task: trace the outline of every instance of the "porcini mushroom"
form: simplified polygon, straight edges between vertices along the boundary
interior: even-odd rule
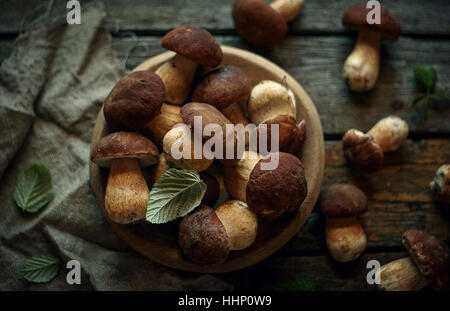
[[[154,142],[160,146],[162,146],[162,142],[164,137],[168,131],[172,129],[175,125],[183,123],[180,112],[180,106],[177,106],[169,104],[162,104],[160,114],[157,115],[149,122],[142,128],[142,132],[146,135],[150,137]]]
[[[202,200],[202,204],[204,204],[208,206],[214,206],[216,203],[219,197],[220,193],[220,187],[219,183],[216,178],[212,175],[205,172],[200,172],[199,174],[201,179],[203,180],[206,185],[206,191],[204,195]]]
[[[408,125],[405,121],[400,118],[396,116],[389,116],[384,118],[379,121],[369,130],[367,134],[372,136],[377,144],[379,145],[384,152],[392,152],[397,150],[406,139],[408,136],[409,130]]]
[[[239,34],[251,43],[260,46],[271,47],[283,39],[287,32],[287,23],[293,20],[300,12],[304,4],[304,0],[276,0],[270,5],[263,0],[235,0],[232,13],[235,26]]]
[[[379,121],[365,134],[358,130],[352,129],[348,131],[343,138],[343,149],[346,156],[353,164],[357,168],[363,172],[370,173],[377,171],[382,167],[384,156],[384,152],[389,152],[396,151],[408,137],[409,130],[407,122],[396,116],[389,116]]]
[[[430,186],[434,199],[443,202],[450,203],[450,165],[446,164],[441,166],[436,172],[433,180],[430,184]]]
[[[380,270],[380,283],[378,287],[383,290],[390,291],[417,291],[430,284],[434,287],[439,289],[450,290],[450,259],[449,248],[445,243],[435,236],[423,231],[417,230],[409,230],[402,235],[402,242],[404,246],[408,251],[410,256],[396,260],[382,266]]]
[[[179,231],[178,236],[179,244],[185,256],[189,259],[196,263],[203,264],[219,264],[225,262],[228,257],[230,249],[226,230],[224,226],[214,210],[206,205],[201,205],[197,210],[183,218],[179,225]]]
[[[227,65],[206,75],[196,86],[192,95],[192,101],[202,103],[207,103],[214,106],[220,110],[225,108],[234,103],[236,103],[243,99],[248,98],[252,89],[252,81],[245,71],[238,67],[230,65]]]
[[[187,169],[194,170],[200,172],[206,170],[212,163],[214,159],[213,158],[209,159],[205,157],[202,149],[202,155],[199,159],[195,157],[195,145],[194,135],[190,134],[190,137],[187,137],[186,129],[182,127],[174,127],[164,136],[163,143],[163,148],[165,155],[166,162],[171,166],[182,169]],[[172,154],[172,148],[175,143],[180,143],[180,148],[176,151],[183,152],[184,148],[187,148],[186,144],[190,144],[191,151],[188,157],[183,156],[177,160]]]
[[[104,106],[104,116],[110,128],[116,130],[138,130],[142,128],[159,113],[165,96],[165,87],[162,81],[156,74],[150,71],[138,71],[129,74],[122,78],[118,82],[111,91],[106,100]]]
[[[93,149],[91,156],[91,160],[99,166],[105,168],[110,168],[106,189],[105,200],[105,209],[110,219],[115,222],[123,224],[132,223],[145,218],[149,193],[146,181],[141,171],[141,167],[148,167],[157,163],[159,154],[156,146],[147,138],[139,134],[131,132],[116,132],[103,137],[98,142]]]
[[[248,113],[250,121],[258,125],[267,124],[267,151],[271,151],[271,124],[279,124],[279,151],[286,152],[297,155],[300,151],[306,138],[306,124],[303,119],[297,126],[296,119],[296,102],[295,97],[290,89],[274,81],[263,80],[253,88],[248,103]],[[261,126],[258,127],[258,137],[261,131]]]
[[[321,194],[319,200],[320,213],[326,217],[325,234],[327,247],[332,257],[339,262],[349,262],[358,258],[365,249],[367,245],[367,240],[366,235],[362,227],[357,218],[361,214],[367,210],[367,198],[363,192],[353,185],[347,184],[335,184],[324,190]]]
[[[241,250],[247,248],[252,245],[257,235],[258,222],[256,214],[248,208],[248,205],[244,202],[237,200],[230,200],[225,202],[217,208],[216,213],[218,217],[224,226],[227,233],[230,250]]]
[[[351,129],[347,131],[342,140],[344,154],[354,167],[365,173],[370,173],[380,170],[383,164],[384,154],[381,148],[374,140],[372,136],[355,129]]]
[[[290,154],[281,152],[277,153],[272,153],[267,157],[258,160],[259,156],[252,152],[245,152],[241,160],[234,167],[225,167],[224,174],[224,181],[226,189],[232,198],[238,199],[247,203],[250,209],[265,218],[274,219],[279,217],[285,213],[292,212],[298,209],[307,196],[307,184],[302,163],[298,158]],[[262,167],[275,159],[278,161],[278,166],[273,169],[266,169]]]
[[[232,124],[217,108],[209,104],[201,103],[189,103],[181,107],[181,116],[184,122],[189,125],[191,129],[195,132],[195,117],[201,117],[201,130],[202,136],[205,141],[210,139],[216,135],[216,133],[212,135],[203,135],[206,126],[213,125],[220,127],[222,132],[223,154],[218,159],[219,162],[226,166],[232,166],[236,164],[241,157],[243,150],[239,153],[237,142],[237,136],[235,131],[227,131],[226,126],[228,124]],[[232,141],[233,155],[232,157],[227,157],[228,145],[228,141]]]
[[[162,42],[162,46],[167,49],[177,53],[173,58],[156,70],[156,74],[160,76],[166,87],[166,102],[176,105],[180,105],[184,104],[189,95],[194,77],[199,64],[210,67],[217,67],[222,61],[223,55],[220,47],[216,42],[213,36],[206,30],[190,26],[182,26],[172,30],[163,37]]]
[[[400,25],[396,20],[385,8],[381,7],[380,12],[380,23],[368,24],[368,16],[371,9],[367,7],[367,3],[364,2],[355,4],[347,9],[343,17],[342,21],[345,26],[358,29],[359,31],[357,42],[352,52],[346,60],[343,69],[343,76],[352,91],[367,91],[373,88],[378,78],[380,62],[380,40],[382,34],[387,36],[394,41],[399,37],[401,29]]]

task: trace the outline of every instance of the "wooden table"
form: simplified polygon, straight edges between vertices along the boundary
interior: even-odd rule
[[[322,218],[313,216],[308,223],[282,250],[263,262],[245,270],[221,275],[238,289],[258,289],[268,282],[285,278],[300,277],[312,280],[329,290],[374,290],[366,281],[366,262],[371,259],[377,259],[383,264],[407,254],[401,244],[401,233],[412,228],[424,229],[446,240],[450,240],[448,206],[432,203],[428,185],[439,165],[450,162],[450,106],[431,110],[426,121],[411,108],[412,101],[420,92],[412,73],[412,65],[417,64],[432,66],[436,69],[438,78],[436,90],[450,91],[450,0],[402,0],[382,1],[383,5],[403,23],[403,34],[396,43],[382,42],[380,78],[375,89],[367,94],[351,94],[341,77],[341,68],[355,41],[355,34],[344,29],[341,23],[341,16],[346,8],[356,1],[307,0],[301,15],[290,26],[289,36],[280,44],[271,50],[251,46],[238,36],[233,28],[231,13],[232,0],[105,0],[108,15],[105,25],[114,34],[113,46],[129,70],[146,59],[163,51],[160,45],[161,36],[172,28],[186,23],[206,28],[214,34],[219,43],[249,50],[268,58],[286,70],[301,83],[316,104],[322,123],[326,140],[326,172],[324,186],[339,182],[351,182],[362,188],[369,198],[369,211],[360,218],[369,239],[368,247],[361,259],[347,264],[338,264],[329,257],[324,243]],[[386,156],[384,169],[366,178],[349,169],[342,153],[340,139],[347,129],[355,127],[366,132],[377,120],[391,114],[398,115],[407,120],[410,127],[410,138],[399,151]],[[13,41],[23,25],[27,26],[33,18],[45,14],[47,3],[41,0],[11,0],[0,3],[0,61],[7,57],[12,49]],[[65,11],[65,1],[56,1],[51,17]],[[88,1],[81,1],[83,7]]]

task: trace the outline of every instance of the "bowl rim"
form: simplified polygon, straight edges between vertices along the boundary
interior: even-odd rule
[[[305,115],[311,120],[307,122],[308,132],[313,128],[313,140],[310,135],[306,138],[314,141],[310,147],[315,159],[313,168],[305,166],[306,173],[313,172],[313,178],[307,179],[308,187],[308,194],[298,211],[293,213],[295,218],[276,236],[272,238],[263,246],[250,252],[251,248],[241,256],[235,256],[232,261],[228,260],[224,264],[204,265],[197,264],[178,256],[165,256],[163,250],[156,244],[131,231],[130,227],[112,222],[107,216],[104,209],[104,200],[106,189],[106,182],[107,174],[90,160],[89,164],[90,184],[97,203],[113,230],[126,244],[145,257],[166,266],[180,270],[203,273],[219,273],[235,271],[251,266],[265,259],[283,247],[301,228],[311,213],[318,198],[323,180],[325,165],[325,153],[322,126],[315,106],[309,96],[299,83],[287,72],[272,62],[254,53],[237,48],[221,45],[224,55],[241,58],[243,62],[250,62],[254,66],[264,65],[264,69],[282,77],[287,86],[292,90],[296,97],[300,97]],[[136,67],[133,71],[146,70],[153,70],[176,54],[172,52],[165,52],[148,59]],[[103,105],[97,117],[92,136],[90,149],[92,150],[98,140],[109,132],[103,114]],[[154,251],[148,250],[149,246]]]

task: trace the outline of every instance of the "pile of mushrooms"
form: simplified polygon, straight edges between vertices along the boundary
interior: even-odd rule
[[[170,60],[160,66],[155,72],[147,71],[133,72],[120,80],[106,99],[103,112],[107,124],[112,133],[101,138],[93,150],[91,156],[92,161],[102,168],[110,168],[105,197],[105,208],[108,216],[112,221],[123,224],[132,224],[145,219],[147,204],[150,193],[148,186],[158,181],[169,168],[196,170],[206,185],[206,191],[200,205],[179,222],[178,241],[184,257],[196,263],[209,265],[224,263],[232,251],[239,251],[252,245],[258,234],[258,218],[275,219],[298,210],[307,196],[307,184],[303,165],[299,157],[306,135],[306,124],[304,119],[297,123],[296,99],[289,87],[274,81],[261,81],[254,86],[254,82],[243,69],[233,65],[221,65],[223,56],[221,48],[209,32],[195,27],[181,26],[167,33],[162,40],[162,46],[176,53]],[[200,159],[193,157],[173,157],[172,150],[181,139],[191,139],[191,149],[181,150],[189,154],[194,154],[194,133],[202,132],[201,147],[218,133],[213,131],[209,135],[204,131],[207,125],[213,125],[222,129],[224,146],[222,158],[215,154],[203,154]],[[247,126],[251,122],[255,123],[242,139],[241,133],[229,133],[225,130],[228,124]],[[277,1],[272,5],[285,17],[291,14],[291,1]],[[280,151],[271,147],[272,125],[278,125],[280,136]],[[218,203],[221,187],[229,193],[229,200]],[[274,160],[279,164],[273,170],[265,170],[264,166]],[[202,117],[202,128],[196,128],[195,117]],[[233,158],[225,157],[230,146],[234,146]],[[268,127],[267,136],[262,136],[262,127]],[[268,149],[261,150],[267,138]],[[152,167],[144,174],[140,168]],[[254,137],[254,151],[249,147]],[[244,149],[237,148],[242,142]]]

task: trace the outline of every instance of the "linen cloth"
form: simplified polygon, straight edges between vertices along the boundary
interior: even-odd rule
[[[81,25],[68,25],[65,18],[35,26],[17,38],[11,56],[2,63],[0,69],[0,269],[0,290],[84,290],[88,289],[105,290],[232,290],[230,284],[214,276],[183,272],[161,266],[139,255],[126,246],[113,232],[97,206],[89,185],[89,141],[98,112],[104,100],[114,85],[127,72],[111,48],[111,38],[109,32],[101,27],[105,15],[104,8],[101,2],[83,7]],[[51,173],[55,196],[48,206],[36,214],[26,214],[14,203],[13,192],[16,179],[20,171],[36,163],[44,163]],[[61,266],[58,276],[48,284],[30,284],[18,274],[18,270],[28,257],[48,254],[60,258]],[[82,266],[81,285],[68,285],[66,281],[66,262],[73,259],[78,260]]]

